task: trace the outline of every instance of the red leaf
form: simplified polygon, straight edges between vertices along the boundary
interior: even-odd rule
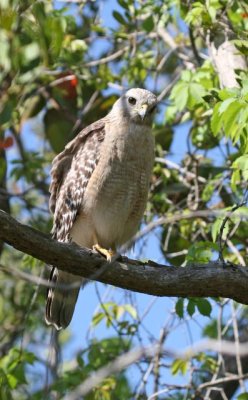
[[[13,137],[9,136],[8,137],[4,138],[6,139],[0,140],[0,149],[6,149],[12,147],[14,143]]]
[[[77,77],[73,74],[69,72],[67,73],[63,73],[59,74],[57,78],[59,82],[58,83],[56,86],[58,88],[62,90],[63,94],[63,98],[67,99],[71,99],[76,98],[77,94],[76,88],[78,83],[78,81]],[[65,78],[64,80],[62,79]]]
[[[78,83],[78,80],[76,76],[74,75],[73,79],[72,77],[70,81],[71,82],[71,86],[72,86],[76,87]]]

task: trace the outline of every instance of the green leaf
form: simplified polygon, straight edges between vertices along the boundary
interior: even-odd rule
[[[211,231],[213,243],[214,241],[215,243],[218,236],[221,224],[222,223],[222,219],[218,218],[212,225]]]
[[[190,316],[192,316],[194,314],[195,310],[195,306],[196,306],[194,301],[190,299],[189,299],[187,307],[187,311]]]
[[[5,30],[10,31],[12,30],[12,26],[15,22],[17,15],[17,11],[12,7],[13,8],[10,7],[6,8],[1,8],[0,17],[0,27]],[[0,8],[2,5],[0,1],[0,3]]]
[[[207,93],[203,86],[197,83],[191,83],[189,86],[189,94],[188,105],[191,110],[195,105],[200,103],[203,102],[203,98],[206,94]]]
[[[165,122],[169,123],[173,122],[175,118],[178,111],[178,109],[175,105],[171,105],[167,107],[165,113]]]
[[[70,42],[70,47],[73,53],[74,52],[84,52],[86,51],[88,47],[86,42],[84,41],[86,40],[79,39],[75,39]]]
[[[220,114],[224,113],[231,103],[232,104],[235,100],[235,98],[229,98],[225,100],[224,100],[221,104],[219,108],[219,114]]]
[[[6,375],[9,386],[11,389],[15,389],[18,385],[18,381],[17,377],[13,374],[10,373]]]
[[[237,170],[241,172],[244,179],[247,180],[248,178],[248,154],[242,155],[244,156],[239,157],[233,162],[232,167],[235,170]]]
[[[187,360],[179,359],[175,359],[172,364],[171,369],[172,375],[175,375],[180,372],[181,373],[184,375],[185,375],[188,369],[188,362]]]
[[[170,98],[171,99],[173,100],[175,105],[178,110],[178,111],[182,111],[186,106],[189,96],[188,85],[183,82],[179,82],[172,90]]]
[[[124,0],[117,0],[118,4],[123,8],[127,10],[129,10],[129,8],[128,3]]]
[[[238,88],[227,88],[229,89],[225,88],[227,89],[223,89],[219,91],[218,95],[220,99],[224,101],[225,100],[229,98],[237,97],[240,91]]]
[[[45,25],[45,29],[48,37],[49,36],[51,35],[50,49],[55,57],[58,57],[60,53],[62,44],[64,38],[64,34],[66,27],[66,19],[61,17],[61,15],[59,18],[50,16],[52,17],[47,19]],[[52,31],[52,36],[51,34]]]
[[[123,306],[125,310],[126,311],[134,318],[132,319],[137,319],[137,310],[130,304],[126,304]]]
[[[218,102],[214,107],[213,114],[211,120],[211,128],[214,135],[217,136],[222,126],[222,120],[219,113],[219,109],[221,105],[221,102]]]
[[[247,56],[248,56],[248,40],[234,40],[232,41],[239,51],[243,54]]]
[[[213,224],[212,225],[211,230],[211,234],[212,236],[213,242],[216,242],[218,235],[219,235],[221,226],[225,217],[221,217],[223,218],[217,218]],[[227,221],[224,228],[222,236],[222,237],[225,241],[225,239],[228,233],[229,229],[229,222]]]
[[[27,119],[31,118],[37,115],[44,107],[46,103],[46,101],[44,97],[39,95],[35,95],[37,96],[33,96],[27,99],[24,104],[24,111],[22,115],[22,122],[23,122]]]
[[[178,300],[176,304],[176,307],[175,307],[177,315],[181,318],[183,318],[184,314],[184,300],[185,299],[182,298],[178,299]]]
[[[237,131],[238,127],[240,130],[240,127],[237,120],[239,113],[243,107],[243,105],[237,101],[233,101],[235,102],[231,102],[222,117],[224,131],[226,135],[227,136],[231,136],[232,138],[233,133]],[[235,130],[235,126],[236,124],[236,128]],[[230,100],[229,98],[227,101]]]
[[[116,303],[111,301],[112,302],[107,302],[102,304],[102,308],[108,311],[112,308],[116,306]]]
[[[1,157],[0,160],[0,182],[2,181],[6,173],[7,166],[6,161],[5,159]]]
[[[127,25],[127,23],[123,16],[118,12],[117,11],[113,11],[113,15],[116,20],[121,24],[123,25]]]
[[[146,18],[142,24],[142,27],[146,30],[144,31],[150,32],[152,31],[154,27],[154,23],[153,16],[151,15],[147,18]]]
[[[1,374],[0,381],[0,399],[3,400],[13,400],[12,394],[12,390],[10,390],[10,388],[7,382],[7,379],[3,372],[0,369],[0,376]]]
[[[233,191],[236,191],[237,189],[237,184],[239,184],[241,179],[241,175],[239,170],[237,169],[233,171],[231,179],[231,187]]]
[[[213,23],[214,23],[216,19],[216,15],[217,11],[215,7],[211,6],[209,7],[208,8],[208,12],[210,16]]]
[[[181,75],[181,79],[184,83],[185,82],[189,83],[191,81],[192,77],[192,72],[189,70],[183,70]]]
[[[113,360],[125,350],[126,352],[130,346],[130,342],[126,340],[122,337],[112,337],[114,338],[109,338],[98,341],[93,341],[89,348],[88,359],[93,369],[94,370],[100,367]]]
[[[122,305],[118,306],[116,304],[116,306],[113,311],[114,311],[114,314],[117,321],[119,321],[124,313],[125,311],[124,305],[123,307]]]
[[[196,305],[199,311],[202,315],[210,317],[211,311],[212,311],[212,307],[210,303],[207,299],[201,298],[196,301]]]
[[[92,326],[96,326],[105,318],[106,314],[102,312],[98,312],[100,313],[95,314],[92,319]]]
[[[218,327],[217,320],[215,319],[213,320],[211,320],[203,329],[203,333],[202,331],[203,336],[207,336],[211,338],[216,339],[218,338]]]
[[[187,257],[186,255],[186,260],[189,262],[196,262],[205,263],[209,261],[212,257],[213,253],[216,249],[216,245],[215,245],[211,242],[204,241],[200,241],[193,244],[193,245],[189,247]]]
[[[0,103],[0,125],[4,125],[6,123],[11,122],[12,114],[16,105],[12,100],[12,98],[10,98],[5,104],[3,101],[1,105]]]
[[[237,400],[248,400],[248,392],[240,394],[237,398]]]
[[[45,133],[48,140],[54,152],[58,153],[63,150],[70,137],[72,128],[73,126],[73,122],[68,120],[67,118],[61,111],[54,108],[50,108],[46,113],[44,117]]]
[[[211,199],[215,189],[215,187],[213,183],[213,182],[209,181],[211,182],[208,182],[204,188],[203,193],[202,191],[202,196],[201,196],[203,201],[206,202],[207,202]]]

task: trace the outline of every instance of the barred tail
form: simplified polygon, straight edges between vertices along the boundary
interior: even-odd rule
[[[80,288],[80,277],[73,275],[69,273],[60,271],[55,267],[53,266],[50,277],[50,281],[56,286],[48,289],[46,308],[46,314],[45,319],[47,324],[52,325],[58,330],[65,328],[70,324],[73,314],[77,300]]]

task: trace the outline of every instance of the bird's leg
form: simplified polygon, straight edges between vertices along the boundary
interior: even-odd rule
[[[112,262],[116,261],[120,256],[120,254],[114,249],[107,249],[103,248],[98,244],[96,244],[93,246],[93,250],[97,251],[97,252],[106,257],[107,261]]]

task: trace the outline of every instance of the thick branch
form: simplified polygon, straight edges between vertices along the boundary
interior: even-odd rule
[[[224,266],[214,261],[204,265],[193,265],[182,268],[160,265],[150,261],[146,262],[136,261],[123,257],[120,262],[116,261],[110,264],[104,258],[88,249],[82,248],[74,244],[63,244],[53,240],[50,236],[18,222],[5,212],[0,209],[0,239],[17,249],[49,264],[55,265],[60,269],[90,279],[138,292],[159,296],[202,297],[227,297],[248,305],[248,273],[245,267],[230,265]]]
[[[10,212],[10,206],[9,199],[8,197],[3,195],[2,192],[6,190],[6,175],[7,169],[6,158],[6,154],[4,150],[0,150],[0,161],[1,165],[0,182],[0,209],[2,209],[7,212]],[[1,255],[3,247],[3,243],[0,239],[0,255]]]

